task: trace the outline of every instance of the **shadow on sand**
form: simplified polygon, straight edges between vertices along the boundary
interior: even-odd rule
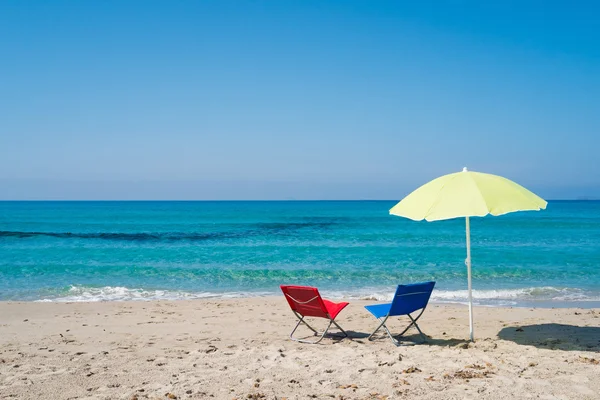
[[[395,339],[400,341],[400,346],[422,345],[427,346],[456,346],[470,343],[470,340],[458,339],[441,339],[428,336],[426,341],[418,334],[405,335],[400,337],[394,336]],[[370,333],[366,333],[353,331],[347,331],[350,339],[362,343],[366,343]],[[389,337],[384,333],[379,333],[373,337],[373,342],[390,342]]]
[[[600,352],[600,327],[566,325],[553,323],[542,324],[519,326],[505,327],[498,333],[498,337],[503,340],[512,341],[521,345],[528,345],[546,349],[558,349],[568,351],[587,351]]]
[[[367,333],[349,330],[345,332],[348,334],[348,338],[351,339],[364,339],[368,338],[369,334]]]

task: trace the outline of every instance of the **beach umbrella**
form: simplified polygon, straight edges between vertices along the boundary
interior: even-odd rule
[[[470,231],[470,217],[483,217],[490,214],[496,216],[518,211],[536,210],[546,209],[547,202],[541,198],[518,184],[500,176],[470,171],[464,168],[462,172],[445,175],[435,179],[413,191],[390,210],[390,214],[416,220],[437,221],[464,217],[466,221],[466,258],[465,263],[467,267],[470,337],[472,342],[474,338],[472,304]]]

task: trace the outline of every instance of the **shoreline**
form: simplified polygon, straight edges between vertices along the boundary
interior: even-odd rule
[[[471,398],[501,399],[543,396],[573,399],[594,399],[600,390],[600,364],[600,309],[559,308],[547,309],[475,307],[475,343],[468,343],[468,307],[454,304],[430,304],[418,323],[429,339],[425,344],[418,343],[415,329],[409,331],[405,345],[396,348],[384,335],[372,341],[365,340],[378,323],[363,307],[373,301],[352,301],[336,320],[350,335],[349,339],[337,340],[326,338],[316,346],[289,341],[288,336],[295,324],[295,318],[281,295],[255,298],[70,303],[0,302],[0,393],[7,398],[32,399],[165,399],[169,393],[180,399],[237,399],[254,398],[275,399],[338,398],[351,399],[416,398],[430,399]],[[389,325],[394,333],[406,326],[406,320],[396,320]],[[326,320],[316,320],[320,328]]]
[[[214,299],[236,299],[270,297],[279,297],[281,293],[279,289],[248,289],[244,291],[232,289],[222,289],[214,291],[199,291],[186,288],[178,289],[170,288],[81,285],[70,285],[60,288],[50,288],[12,293],[4,293],[0,298],[0,302],[20,302],[59,303],[127,301],[180,301]],[[546,285],[542,286],[515,287],[494,289],[485,288],[473,290],[473,304],[480,307],[553,308],[582,308],[587,309],[600,308],[600,289],[585,287],[556,287]],[[342,290],[319,285],[320,292],[329,298],[341,301],[391,301],[395,286],[365,287]],[[443,289],[435,288],[429,302],[436,304],[468,304],[465,289]]]
[[[263,298],[277,298],[281,297],[281,292],[246,292],[242,294],[238,292],[197,292],[154,290],[155,294],[161,293],[160,297],[154,295],[134,297],[131,293],[152,293],[152,290],[132,289],[121,287],[101,287],[92,289],[99,291],[108,290],[129,291],[129,297],[120,296],[105,296],[99,295],[71,296],[30,300],[0,300],[0,303],[87,303],[176,301],[227,300]],[[524,299],[480,299],[474,298],[473,305],[477,307],[490,308],[506,308],[573,309],[593,309],[600,308],[600,299],[574,300]],[[380,302],[391,301],[392,289],[386,296],[372,295],[341,295],[339,291],[323,289],[322,294],[328,298],[336,301],[359,302],[363,301]],[[465,306],[469,304],[465,300],[446,300],[443,295],[441,299],[436,297],[440,290],[435,290],[429,304],[446,305],[458,305]],[[442,290],[443,294],[451,292]]]
[[[252,299],[275,299],[280,296],[272,294],[268,295],[263,295],[240,297],[220,297],[216,296],[190,299],[165,299],[113,300],[83,300],[79,301],[63,300],[50,300],[46,299],[38,300],[0,300],[0,304],[27,304],[31,303],[40,304],[85,304],[108,303],[141,303],[164,302],[180,302],[218,300],[222,301]],[[600,309],[600,301],[573,301],[565,302],[540,300],[541,301],[522,301],[515,304],[482,304],[474,302],[472,307],[489,308],[514,309],[541,309],[539,310],[554,309],[591,310]],[[328,297],[328,299],[338,302],[344,301],[349,302],[384,303],[387,302],[374,299],[358,299],[342,297]],[[430,300],[428,305],[467,307],[469,303],[465,302],[438,301]]]

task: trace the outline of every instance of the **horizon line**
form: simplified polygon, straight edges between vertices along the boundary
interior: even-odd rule
[[[370,202],[386,202],[399,201],[402,199],[0,199],[0,201],[5,203],[10,202]],[[549,201],[600,201],[600,198],[576,198],[572,199],[566,198],[558,198],[554,199],[543,199]]]

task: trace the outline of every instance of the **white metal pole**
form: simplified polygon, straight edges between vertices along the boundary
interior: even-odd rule
[[[470,340],[474,341],[473,317],[472,302],[472,294],[471,271],[471,260],[470,237],[470,223],[468,215],[466,218],[466,237],[467,257],[465,261],[467,267],[468,277],[468,289],[469,311],[469,318],[470,336]]]

